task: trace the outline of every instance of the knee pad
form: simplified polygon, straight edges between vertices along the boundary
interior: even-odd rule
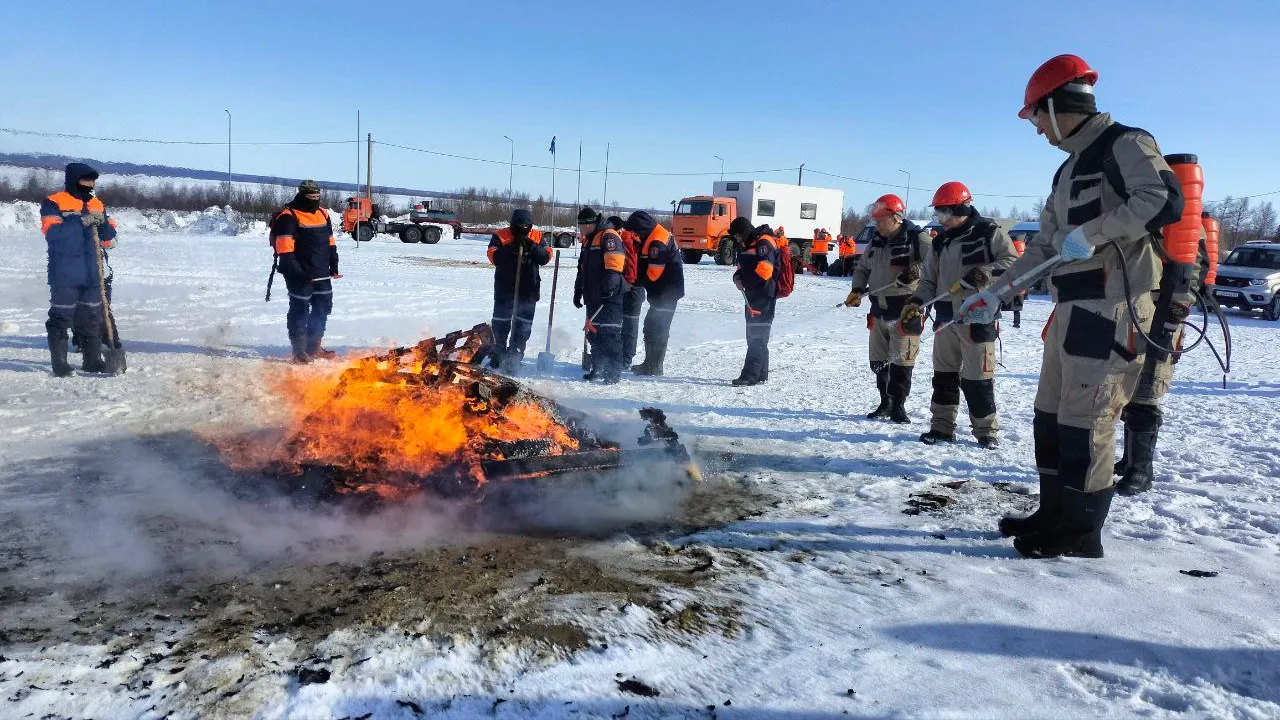
[[[996,405],[993,380],[961,380],[961,386],[969,408],[970,417],[983,418],[996,414]]]
[[[959,404],[961,389],[959,372],[935,372],[932,379],[933,395],[932,401],[936,404],[946,406],[954,406]]]

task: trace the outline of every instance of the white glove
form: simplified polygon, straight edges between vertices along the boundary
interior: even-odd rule
[[[1064,261],[1072,261],[1088,259],[1094,253],[1094,246],[1087,238],[1081,226],[1078,226],[1069,232],[1062,242],[1060,250],[1060,255]]]
[[[965,299],[960,305],[959,314],[961,321],[970,324],[980,325],[991,324],[1000,310],[1000,300],[995,294],[989,291],[982,291]]]

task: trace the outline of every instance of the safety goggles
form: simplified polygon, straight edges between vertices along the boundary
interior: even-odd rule
[[[890,209],[885,203],[877,201],[867,207],[867,213],[874,219],[885,219],[898,213]]]
[[[933,216],[938,223],[943,223],[952,219],[956,216],[955,210],[956,206],[952,205],[947,205],[943,206],[935,206]]]

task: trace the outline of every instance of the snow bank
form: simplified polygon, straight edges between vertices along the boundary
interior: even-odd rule
[[[39,207],[36,203],[25,201],[14,201],[16,202],[0,203],[0,231],[10,231],[34,229],[40,229]]]
[[[108,208],[111,217],[115,219],[120,232],[165,233],[182,233],[233,236],[241,234],[266,234],[266,222],[246,218],[232,207],[211,207],[199,212],[180,212],[165,210],[140,210],[132,208]],[[39,207],[36,203],[24,201],[0,203],[0,231],[40,230]],[[340,223],[335,220],[335,227]]]

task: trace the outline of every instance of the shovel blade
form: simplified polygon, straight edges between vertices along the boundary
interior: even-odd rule
[[[550,373],[554,370],[555,362],[555,355],[547,352],[540,352],[537,358],[537,368],[540,373]]]
[[[125,373],[127,368],[125,353],[123,349],[119,348],[109,348],[104,351],[103,357],[104,365],[104,373],[110,375],[120,375]]]

